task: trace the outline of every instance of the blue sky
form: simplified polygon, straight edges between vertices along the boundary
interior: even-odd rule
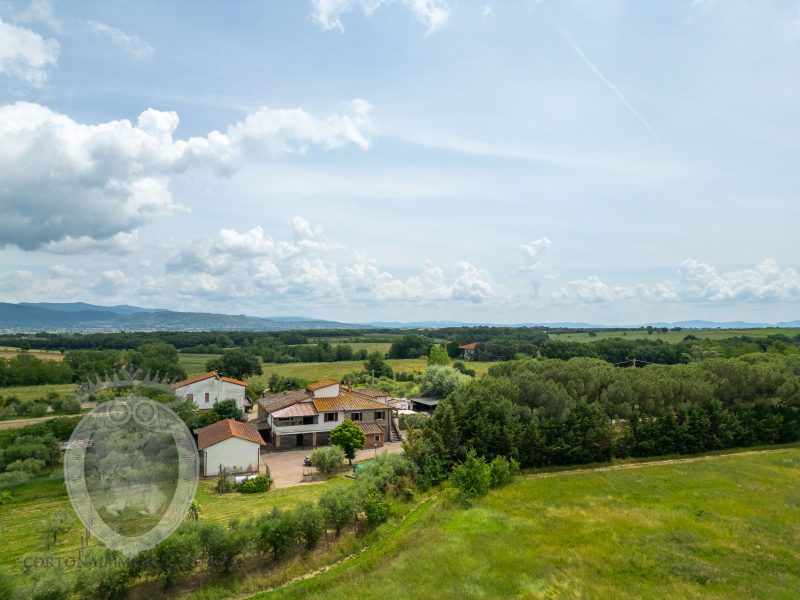
[[[0,2],[0,298],[9,301],[87,301],[264,315],[300,314],[342,320],[584,321],[614,323],[692,319],[797,320],[800,297],[800,2],[594,1],[337,0],[220,3],[216,2]]]

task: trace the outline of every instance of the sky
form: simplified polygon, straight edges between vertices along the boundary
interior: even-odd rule
[[[262,316],[300,315],[345,321],[583,322],[621,324],[698,319],[774,322],[800,319],[800,1],[600,0],[293,0],[265,2],[46,1],[0,2],[0,301],[79,301]]]

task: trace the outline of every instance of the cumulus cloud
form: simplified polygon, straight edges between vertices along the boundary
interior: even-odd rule
[[[8,23],[0,19],[0,72],[9,77],[18,78],[35,87],[42,87],[47,79],[46,68],[57,63],[59,51],[59,44],[55,40],[45,39],[40,35],[26,28]]]
[[[287,110],[263,108],[227,128],[226,132],[213,131],[206,136],[180,140],[172,139],[180,121],[177,113],[148,109],[142,113],[135,124],[126,119],[93,125],[83,124],[38,104],[22,102],[0,107],[0,179],[4,183],[0,188],[0,245],[15,245],[28,251],[48,246],[54,251],[64,251],[131,232],[153,218],[182,208],[169,192],[170,177],[193,167],[210,169],[218,173],[233,173],[248,157],[304,152],[312,145],[330,149],[352,144],[364,149],[368,148],[371,128],[368,103],[357,99],[348,105],[349,114],[317,118],[300,109]],[[117,237],[117,244],[129,239]]]
[[[153,47],[145,41],[135,35],[126,33],[120,29],[101,22],[91,20],[87,22],[88,28],[95,33],[106,37],[135,57],[140,58],[147,58],[153,54]]]
[[[648,302],[704,302],[713,303],[736,302],[800,302],[800,273],[792,268],[782,268],[772,259],[765,260],[751,268],[719,273],[715,267],[694,259],[687,259],[681,263],[679,270],[680,282],[663,281],[653,284],[639,284],[624,286],[610,286],[596,276],[569,282],[553,292],[552,298],[555,302],[569,304],[612,302],[634,298]]]
[[[532,295],[536,298],[539,294],[542,280],[555,277],[555,270],[548,264],[545,261],[552,243],[547,237],[524,244],[518,245],[524,256],[525,263],[522,269],[528,274],[532,288]]]
[[[325,31],[336,30],[343,32],[344,26],[341,19],[343,15],[360,8],[366,16],[371,16],[373,12],[382,6],[392,4],[400,4],[410,9],[416,20],[426,28],[426,35],[430,35],[445,26],[450,16],[446,0],[312,0],[312,21]]]
[[[63,29],[60,20],[55,16],[51,2],[48,0],[32,0],[31,4],[24,10],[18,13],[14,17],[15,21],[23,23],[32,23],[36,22],[45,24],[55,32],[59,32]]]
[[[289,220],[286,233],[293,239],[277,240],[266,235],[260,226],[242,232],[232,229],[222,229],[212,238],[192,242],[167,262],[167,276],[182,293],[189,295],[195,293],[214,296],[221,301],[227,298],[262,298],[270,302],[292,302],[317,305],[333,305],[342,303],[463,301],[475,303],[483,302],[494,294],[488,274],[469,263],[457,263],[453,272],[449,274],[428,260],[420,273],[402,277],[381,269],[377,262],[358,254],[353,255],[341,244],[328,239],[321,227],[313,225],[300,216]],[[341,258],[341,264],[333,258]]]

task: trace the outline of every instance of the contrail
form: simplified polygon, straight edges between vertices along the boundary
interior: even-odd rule
[[[594,64],[567,32],[556,20],[551,14],[544,2],[540,2],[544,10],[545,15],[556,28],[567,43],[590,70],[611,90],[628,110],[632,114],[644,125],[657,141],[661,140],[654,129],[648,122],[630,103],[621,92]]]

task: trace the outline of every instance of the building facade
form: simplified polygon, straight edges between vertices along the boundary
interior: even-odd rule
[[[172,384],[172,388],[176,396],[184,400],[190,400],[194,402],[200,411],[210,410],[216,403],[224,400],[233,399],[240,410],[244,411],[246,406],[246,399],[245,394],[246,386],[245,382],[219,375],[216,370]]]

